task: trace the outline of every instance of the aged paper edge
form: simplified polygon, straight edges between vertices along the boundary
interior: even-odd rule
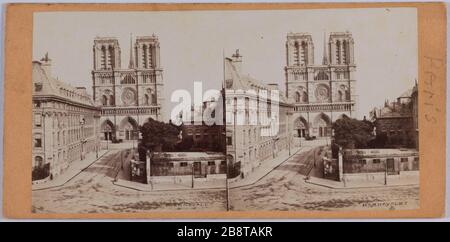
[[[50,218],[54,219],[71,218],[95,218],[100,219],[113,218],[403,218],[426,217],[443,217],[445,209],[445,173],[446,85],[446,30],[446,5],[442,3],[334,3],[256,4],[247,4],[11,4],[7,5],[5,40],[4,127],[4,216],[11,218]],[[121,213],[71,214],[54,213],[50,214],[35,214],[31,212],[31,114],[31,93],[32,87],[31,76],[33,13],[51,11],[165,11],[220,10],[272,10],[305,9],[368,8],[387,8],[410,7],[417,9],[418,17],[419,95],[420,163],[420,208],[413,210],[385,211],[263,211],[227,212],[165,212]]]

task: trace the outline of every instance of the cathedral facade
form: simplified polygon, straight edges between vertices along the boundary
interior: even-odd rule
[[[98,37],[94,40],[93,51],[93,59],[94,61],[92,73],[93,89],[93,98],[97,105],[101,106],[101,136],[103,140],[131,140],[138,139],[138,134],[139,126],[146,122],[150,118],[161,121],[161,114],[163,99],[162,93],[163,89],[163,71],[160,65],[160,47],[158,38],[155,35],[151,36],[146,36],[136,37],[135,42],[130,41],[130,59],[128,64],[128,68],[122,68],[121,63],[121,50],[117,38],[103,37]]]
[[[354,76],[356,66],[354,60],[354,42],[351,33],[347,32],[334,32],[329,35],[328,42],[324,41],[324,54],[321,64],[315,64],[314,59],[314,46],[311,34],[305,33],[288,33],[286,42],[287,64],[285,68],[286,91],[286,95],[290,103],[294,104],[293,111],[293,131],[294,136],[302,138],[311,137],[326,137],[331,136],[332,132],[331,126],[334,121],[345,115],[349,117],[356,117],[356,112],[357,98],[355,90],[355,86],[356,82]]]

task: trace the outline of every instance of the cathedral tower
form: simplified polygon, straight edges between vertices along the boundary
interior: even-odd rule
[[[160,67],[160,61],[159,50],[160,50],[158,38],[154,34],[153,36],[139,37],[136,38],[135,49],[135,61],[137,69],[154,69]]]
[[[294,131],[294,135],[301,138],[311,136],[322,137],[331,136],[331,123],[344,115],[350,117],[355,117],[357,95],[355,95],[355,82],[354,74],[356,67],[354,63],[354,54],[353,50],[354,42],[351,33],[347,32],[334,32],[329,34],[327,42],[326,34],[324,34],[323,47],[323,56],[320,64],[315,64],[314,59],[314,46],[311,34],[301,33],[291,33],[287,34],[286,49],[287,56],[285,70],[286,95],[289,101],[294,103]]]
[[[94,70],[106,70],[119,69],[121,65],[121,52],[117,38],[96,38],[94,41],[93,51],[94,59]]]
[[[117,38],[102,37],[94,39],[94,63],[92,72],[94,101],[102,108],[101,116],[103,139],[112,140],[118,139],[127,140],[138,139],[138,134],[139,126],[144,124],[150,118],[157,120],[162,120],[163,89],[162,70],[160,66],[159,41],[155,35],[150,36],[137,36],[133,44],[133,38],[130,36],[130,58],[126,69],[121,66],[121,54]]]

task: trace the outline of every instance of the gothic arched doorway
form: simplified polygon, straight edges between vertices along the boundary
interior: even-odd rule
[[[114,129],[114,125],[110,120],[106,120],[102,123],[101,127],[101,131],[103,134],[103,139],[106,140],[113,140],[115,135]]]
[[[297,132],[297,136],[300,137],[307,137],[309,135],[307,122],[306,121],[303,117],[299,117],[295,120],[294,124],[294,128]]]
[[[315,118],[314,123],[314,127],[317,129],[318,133],[318,137],[326,137],[331,135],[331,123],[329,118],[326,114],[322,113]]]
[[[121,134],[122,132],[124,136],[125,141],[126,140],[133,140],[138,139],[138,125],[136,121],[132,118],[131,117],[127,117],[123,119],[120,125]]]

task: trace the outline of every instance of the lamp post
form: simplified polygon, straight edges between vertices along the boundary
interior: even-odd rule
[[[287,132],[286,130],[288,137],[287,135],[288,144],[289,156],[291,156],[291,148],[292,136],[291,127],[289,126],[290,120],[290,114],[288,110],[287,115],[286,121],[287,127]]]
[[[384,161],[385,169],[384,184],[385,185],[387,185],[387,175],[388,171],[387,164],[387,160]]]
[[[313,167],[316,167],[316,151],[317,150],[313,149],[313,153],[314,159]]]
[[[192,163],[191,166],[191,188],[194,188],[194,163]]]
[[[121,169],[122,171],[124,167],[123,156],[123,152],[121,151],[120,155],[121,153]]]
[[[83,149],[84,137],[83,132],[85,121],[84,117],[81,117],[80,122],[81,127],[80,131],[81,141],[80,158],[82,160],[84,159],[83,154]]]
[[[133,151],[134,153],[135,145],[135,133],[136,135],[135,131],[136,132],[133,128],[132,133],[132,145]]]

